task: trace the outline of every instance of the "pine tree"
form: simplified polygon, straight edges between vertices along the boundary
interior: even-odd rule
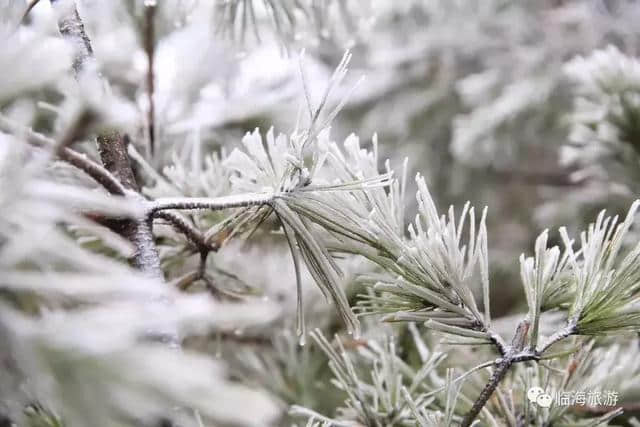
[[[633,2],[412,2],[201,0],[132,1],[58,0],[21,2],[0,0],[0,295],[0,424],[24,426],[271,426],[553,426],[640,425],[639,413],[640,245],[636,228],[639,140],[640,63],[633,55],[639,40],[631,25],[640,10]],[[519,292],[522,303],[509,311],[508,296]]]

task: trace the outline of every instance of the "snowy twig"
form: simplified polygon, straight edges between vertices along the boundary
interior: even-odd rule
[[[562,329],[556,332],[552,335],[546,341],[537,352],[540,356],[555,343],[576,333],[577,331],[576,325],[575,321],[569,321],[569,323]]]
[[[24,22],[31,11],[39,2],[41,0],[30,0],[24,13],[21,19],[21,23],[25,23]]]
[[[461,423],[461,427],[469,427],[481,411],[499,384],[506,375],[513,364],[514,363],[538,359],[536,352],[527,351],[523,351],[529,328],[529,322],[525,320],[518,324],[515,336],[503,357],[496,360],[496,367],[488,382],[475,402],[470,410],[465,415]]]
[[[230,208],[247,207],[269,204],[275,199],[274,193],[248,193],[246,194],[224,196],[216,198],[183,197],[160,198],[148,203],[148,215],[153,216],[157,212],[165,210],[222,210]]]
[[[194,244],[199,251],[217,250],[218,248],[206,243],[203,233],[191,224],[183,217],[179,214],[173,212],[161,211],[156,211],[153,217],[163,219],[170,223],[173,227],[184,234],[190,242]]]
[[[157,4],[150,2],[145,2],[145,15],[144,44],[145,52],[147,57],[148,67],[146,76],[147,82],[147,93],[148,103],[147,120],[149,144],[149,154],[153,157],[155,146],[155,79],[154,70],[155,48],[155,15]]]
[[[67,147],[63,147],[58,153],[58,157],[62,160],[70,164],[83,171],[101,185],[112,194],[119,195],[124,195],[126,191],[122,184],[104,167],[88,158],[87,156]],[[56,142],[49,138],[26,127],[12,121],[4,115],[0,114],[0,131],[9,133],[19,138],[32,145],[39,147],[46,147],[52,149],[56,146]]]

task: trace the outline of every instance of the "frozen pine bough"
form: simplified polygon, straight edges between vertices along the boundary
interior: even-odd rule
[[[347,76],[353,53],[345,53],[330,74],[318,78],[318,61],[304,51],[284,81],[266,83],[243,69],[237,50],[260,49],[269,37],[284,54],[308,39],[311,46],[352,37],[348,44],[363,43],[377,13],[411,13],[393,7],[364,7],[350,1],[225,1],[109,2],[62,0],[18,2],[0,0],[0,63],[4,72],[0,84],[0,425],[49,426],[541,426],[636,425],[640,347],[640,245],[635,223],[639,202],[630,199],[624,215],[597,213],[583,232],[562,228],[540,232],[530,253],[517,259],[525,313],[504,318],[494,316],[495,297],[508,282],[497,280],[491,253],[493,212],[468,203],[441,211],[423,174],[410,180],[409,163],[383,160],[386,141],[341,133],[334,125],[339,114],[368,82]],[[570,154],[581,171],[608,167],[602,153],[621,152],[628,168],[635,158],[636,60],[612,47],[566,63],[565,69],[576,85]],[[514,99],[536,91],[534,84],[509,87],[506,98],[484,110],[503,110],[497,121],[508,120]],[[276,122],[278,108],[294,99],[292,86],[302,91],[297,115],[281,126],[254,127],[267,119]],[[463,11],[429,2],[423,11],[450,19]],[[483,111],[480,107],[467,118],[474,123]],[[614,185],[618,176],[600,176]]]

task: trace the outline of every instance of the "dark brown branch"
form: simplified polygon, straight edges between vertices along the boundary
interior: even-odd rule
[[[81,170],[91,177],[113,195],[124,195],[126,190],[118,180],[107,170],[97,163],[90,160],[85,155],[68,148],[64,148],[59,154],[59,158]]]
[[[152,231],[152,219],[148,217],[140,220],[118,220],[113,224],[114,230],[135,244],[137,250],[132,260],[135,267],[157,277],[162,277],[159,256],[155,247]],[[139,189],[127,152],[128,137],[114,131],[101,134],[97,137],[98,148],[102,162],[107,170],[111,171],[122,184],[126,188],[136,193]],[[138,200],[143,200],[141,195]]]
[[[132,261],[134,266],[155,277],[162,277],[159,256],[155,247],[152,231],[152,221],[151,216],[140,220],[126,219],[112,221],[113,229],[133,243],[137,249]],[[74,1],[49,0],[57,16],[59,30],[62,36],[76,48],[73,66],[74,71],[77,77],[93,59],[93,52],[90,41]],[[116,131],[107,131],[99,135],[97,139],[98,150],[103,164],[107,170],[117,178],[124,188],[137,192],[139,188],[132,169],[127,151],[128,137]],[[143,201],[142,196],[127,195],[138,202]]]
[[[39,2],[41,0],[31,0],[28,5],[21,19],[21,24],[24,23],[24,22],[31,11]]]
[[[465,415],[461,423],[461,427],[469,427],[478,415],[500,383],[504,378],[513,364],[533,360],[538,361],[543,353],[555,343],[577,332],[576,325],[574,320],[569,321],[566,327],[553,334],[541,348],[540,350],[523,350],[529,330],[529,322],[525,320],[519,324],[511,344],[507,348],[502,358],[496,360],[495,364],[496,368],[479,396],[474,403],[472,407]]]
[[[88,158],[87,156],[69,148],[64,147],[58,154],[58,158],[70,164],[83,171],[112,194],[121,195],[125,195],[125,189],[119,181],[107,170],[102,166]],[[15,136],[34,146],[48,148],[53,150],[56,145],[55,141],[47,137],[28,128],[13,122],[0,113],[0,131],[6,132]]]
[[[226,298],[233,301],[239,301],[243,299],[243,295],[232,290],[216,285],[216,282],[212,276],[208,274],[204,274],[201,279],[204,283],[207,289],[214,298],[219,299]]]
[[[191,271],[181,276],[170,281],[169,285],[172,287],[175,287],[183,291],[189,288],[193,283],[201,278],[201,273],[197,270]]]
[[[523,319],[519,324],[511,344],[507,349],[503,357],[496,360],[495,365],[495,369],[489,380],[469,411],[465,415],[461,423],[461,427],[469,427],[480,413],[491,396],[514,363],[532,360],[537,360],[538,356],[535,352],[523,351],[524,346],[529,328],[529,322]]]
[[[216,245],[209,245],[205,240],[203,233],[191,224],[183,217],[180,214],[166,211],[159,211],[154,214],[154,218],[161,218],[168,222],[176,229],[185,235],[190,242],[195,246],[198,251],[217,251],[220,247]]]
[[[135,244],[137,250],[132,262],[134,266],[155,276],[161,277],[161,272],[159,258],[153,242],[151,231],[151,224],[149,219],[104,219],[103,223]],[[82,154],[65,146],[59,153],[59,158],[83,171],[110,192],[115,195],[127,196],[127,188],[111,172]],[[56,144],[53,140],[22,126],[15,124],[0,114],[0,130],[7,132],[24,139],[28,143],[40,147],[47,147],[54,149]],[[134,202],[143,202],[142,197]]]
[[[148,61],[148,68],[146,77],[147,81],[148,111],[148,115],[147,119],[148,123],[149,151],[152,156],[154,152],[155,138],[155,99],[154,101],[155,87],[154,63],[155,55],[155,20],[156,4],[150,4],[145,6],[145,19],[144,46]]]
[[[472,407],[464,417],[461,423],[461,427],[467,427],[471,425],[504,377],[505,377],[513,362],[511,358],[506,357],[499,360],[492,375],[479,396],[474,403]]]
[[[202,250],[200,253],[200,257],[198,269],[198,273],[200,277],[205,277],[206,275],[206,267],[209,251],[207,250]]]
[[[109,131],[101,133],[97,138],[98,151],[102,162],[105,168],[111,172],[122,184],[126,188],[138,192],[139,190],[127,151],[127,147],[129,140],[127,135],[122,135],[116,131]]]

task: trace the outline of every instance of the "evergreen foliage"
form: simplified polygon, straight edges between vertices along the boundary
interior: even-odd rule
[[[304,0],[0,1],[0,307],[0,426],[101,426],[555,426],[639,425],[640,373],[640,245],[636,223],[640,157],[640,63],[633,55],[640,41],[632,25],[640,10],[634,1],[509,2]],[[583,393],[585,400],[537,402],[531,390],[555,396]],[[606,397],[606,401],[586,400],[587,393]]]

